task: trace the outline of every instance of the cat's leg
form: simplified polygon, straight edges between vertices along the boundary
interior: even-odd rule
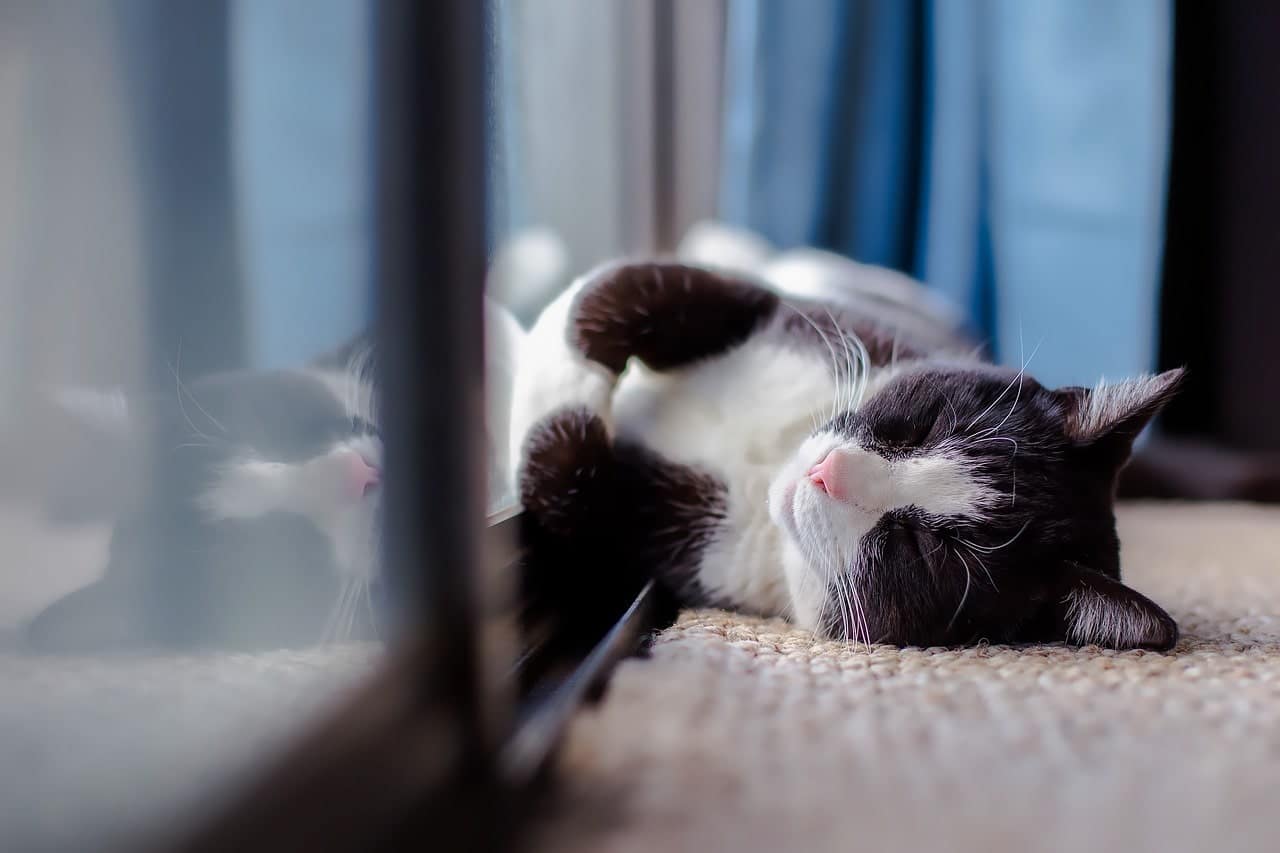
[[[637,491],[658,488],[657,484],[683,484],[691,477],[684,469],[635,449],[623,453],[614,447],[611,402],[613,390],[630,357],[638,358],[655,370],[670,369],[723,352],[744,341],[776,312],[779,300],[773,292],[743,280],[679,264],[610,264],[579,279],[543,312],[522,344],[513,395],[511,459],[518,460],[516,488],[523,505],[547,527],[581,542],[585,531],[605,528],[623,495],[631,504],[675,500],[690,504],[678,485],[670,495]]]
[[[726,518],[727,492],[717,478],[610,437],[602,417],[583,408],[563,408],[544,418],[529,433],[521,466],[520,497],[523,508],[522,535],[526,556],[520,580],[523,611],[528,625],[555,624],[552,634],[558,647],[550,656],[581,654],[602,636],[650,579],[658,581],[649,627],[662,628],[674,621],[678,605],[719,604],[699,583],[700,560]]]
[[[615,618],[644,582],[655,575],[663,584],[664,601],[703,602],[710,600],[697,586],[697,571],[702,552],[723,522],[727,497],[723,484],[713,477],[613,438],[611,396],[628,358],[637,357],[656,370],[669,369],[725,351],[746,339],[776,309],[777,299],[770,291],[704,271],[676,265],[624,265],[610,267],[579,280],[543,313],[525,340],[514,392],[512,457],[520,460],[518,490],[526,513],[524,534],[531,562],[523,577],[525,602],[563,619],[572,612],[579,637],[592,637],[604,626],[593,620]]]
[[[774,292],[745,280],[675,263],[611,264],[579,278],[544,311],[524,341],[514,387],[511,429],[511,458],[518,461],[531,428],[560,409],[582,409],[598,418],[608,436],[612,434],[611,394],[622,371],[633,356],[655,371],[669,370],[725,352],[739,344],[776,314],[780,300]]]

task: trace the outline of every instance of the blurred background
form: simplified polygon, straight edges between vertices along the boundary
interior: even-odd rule
[[[996,358],[1013,363],[1035,348],[1034,374],[1050,384],[1082,384],[1186,362],[1191,386],[1165,418],[1168,431],[1250,451],[1276,450],[1280,412],[1270,401],[1275,358],[1268,334],[1278,171],[1269,161],[1276,112],[1264,95],[1278,71],[1262,36],[1276,25],[1265,5],[1086,0],[931,2],[924,0],[733,0],[624,2],[496,0],[490,5],[492,58],[490,235],[494,263],[489,289],[525,322],[573,275],[605,257],[678,249],[691,226],[709,220],[747,229],[774,251],[812,245],[916,275],[955,303]],[[159,4],[145,0],[58,4],[5,0],[0,17],[0,396],[13,402],[49,381],[97,384],[160,378],[180,353],[183,372],[299,363],[364,327],[370,307],[370,6],[341,0]]]
[[[525,324],[580,270],[618,254],[696,253],[715,240],[749,265],[794,247],[818,247],[917,276],[954,304],[997,359],[1016,364],[1036,352],[1028,370],[1047,384],[1083,384],[1188,363],[1192,381],[1161,424],[1179,476],[1154,463],[1147,493],[1271,498],[1280,443],[1276,270],[1280,261],[1280,115],[1278,111],[1280,6],[1259,3],[1147,0],[491,0],[489,16],[489,269],[487,293]],[[110,527],[49,527],[32,501],[46,457],[38,404],[51,386],[142,388],[225,369],[296,366],[344,342],[371,322],[373,302],[372,4],[353,0],[0,0],[0,437],[0,638],[13,637],[42,606],[92,580],[103,568]],[[0,789],[12,794],[18,768],[45,781],[5,800],[40,831],[90,832],[95,822],[151,811],[121,792],[84,808],[110,774],[76,783],[78,800],[46,796],[79,775],[64,751],[33,756],[28,744],[83,722],[46,704],[0,716]],[[210,759],[190,744],[217,739],[266,707],[311,707],[249,690],[239,711],[211,721],[199,693],[160,672],[184,724],[214,726],[195,738],[184,728],[137,760],[135,781],[171,791],[181,769]],[[325,661],[286,669],[307,686],[325,681]],[[297,725],[293,711],[268,716],[277,729]],[[133,716],[130,731],[154,739],[156,728]],[[115,684],[137,687],[136,674],[117,670]]]
[[[608,3],[568,0],[534,4],[513,0],[496,4],[499,57],[494,221],[532,261],[519,286],[493,286],[526,321],[547,298],[537,274],[559,260],[570,271],[623,252],[693,251],[713,238],[687,230],[704,219],[747,230],[747,260],[772,251],[815,246],[915,275],[953,303],[996,359],[1014,365],[1036,352],[1028,370],[1048,385],[1079,384],[1183,365],[1190,367],[1188,388],[1172,405],[1122,486],[1128,496],[1280,500],[1280,406],[1274,399],[1280,353],[1267,325],[1277,313],[1278,168],[1272,158],[1280,119],[1269,95],[1280,71],[1270,43],[1280,18],[1268,4],[1175,2],[1171,0],[843,0]]]

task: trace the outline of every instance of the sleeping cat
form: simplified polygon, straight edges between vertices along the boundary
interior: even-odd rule
[[[964,339],[916,298],[865,294],[857,301],[792,298],[741,276],[673,263],[610,264],[578,280],[542,313],[528,337],[515,385],[511,449],[541,596],[592,607],[620,605],[653,573],[674,604],[719,606],[789,619],[826,637],[914,645],[1058,641],[1123,648],[1170,649],[1178,639],[1177,625],[1159,606],[1121,582],[1113,503],[1117,477],[1139,432],[1178,389],[1182,370],[1089,388],[1047,389],[1025,373],[982,362]]]
[[[145,395],[63,394],[62,404],[95,432],[91,452],[65,496],[77,515],[97,516],[107,509],[114,523],[108,564],[101,580],[50,605],[26,629],[28,647],[41,650],[88,651],[155,646],[263,648],[369,635],[378,574],[378,511],[382,453],[367,347],[354,345],[336,356],[297,370],[243,371],[208,376]],[[85,501],[110,495],[116,505],[91,507]]]
[[[108,563],[101,580],[55,602],[38,615],[24,633],[29,649],[83,651],[144,647],[263,649],[385,636],[385,591],[379,543],[383,456],[376,351],[366,334],[310,364],[281,370],[243,370],[180,381],[146,394],[76,390],[60,392],[50,420],[69,426],[76,438],[59,444],[64,470],[51,490],[53,514],[69,521],[108,521],[114,524]],[[523,333],[509,311],[485,299],[488,458],[491,511],[510,502],[507,424],[512,376]]]

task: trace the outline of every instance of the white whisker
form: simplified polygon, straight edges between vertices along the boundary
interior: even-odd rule
[[[1021,385],[1026,368],[1038,351],[1043,338],[1033,350],[1032,354],[1023,363],[1017,374],[1010,382],[996,399],[973,420],[966,429],[966,431],[970,430],[980,421],[1002,400],[1009,390],[1013,388],[1015,384]]]
[[[1007,547],[1017,540],[1029,526],[1031,520],[1027,520],[1010,539],[998,546],[982,546],[964,539],[957,537],[957,541],[973,549],[986,553],[991,553]]]
[[[369,619],[370,631],[375,640],[379,638],[378,623],[373,605],[371,593],[371,584],[367,579],[362,583],[367,613]]]
[[[946,631],[950,632],[962,610],[967,600],[971,585],[971,573],[968,564],[958,550],[954,552],[961,561],[964,566],[966,573],[966,585],[960,601],[952,617],[947,626]]]
[[[838,359],[835,350],[826,334],[822,330],[806,313],[785,301],[780,303],[791,310],[812,327],[822,340],[830,355],[835,384],[835,396],[832,403],[832,409],[828,419],[834,418],[839,410],[839,405],[841,378]],[[815,429],[819,426],[815,422]]]

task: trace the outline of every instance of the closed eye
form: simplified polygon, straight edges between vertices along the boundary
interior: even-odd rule
[[[932,433],[937,419],[929,414],[922,416],[898,417],[883,418],[872,426],[871,433],[874,442],[888,449],[899,450],[910,450],[922,446]]]

